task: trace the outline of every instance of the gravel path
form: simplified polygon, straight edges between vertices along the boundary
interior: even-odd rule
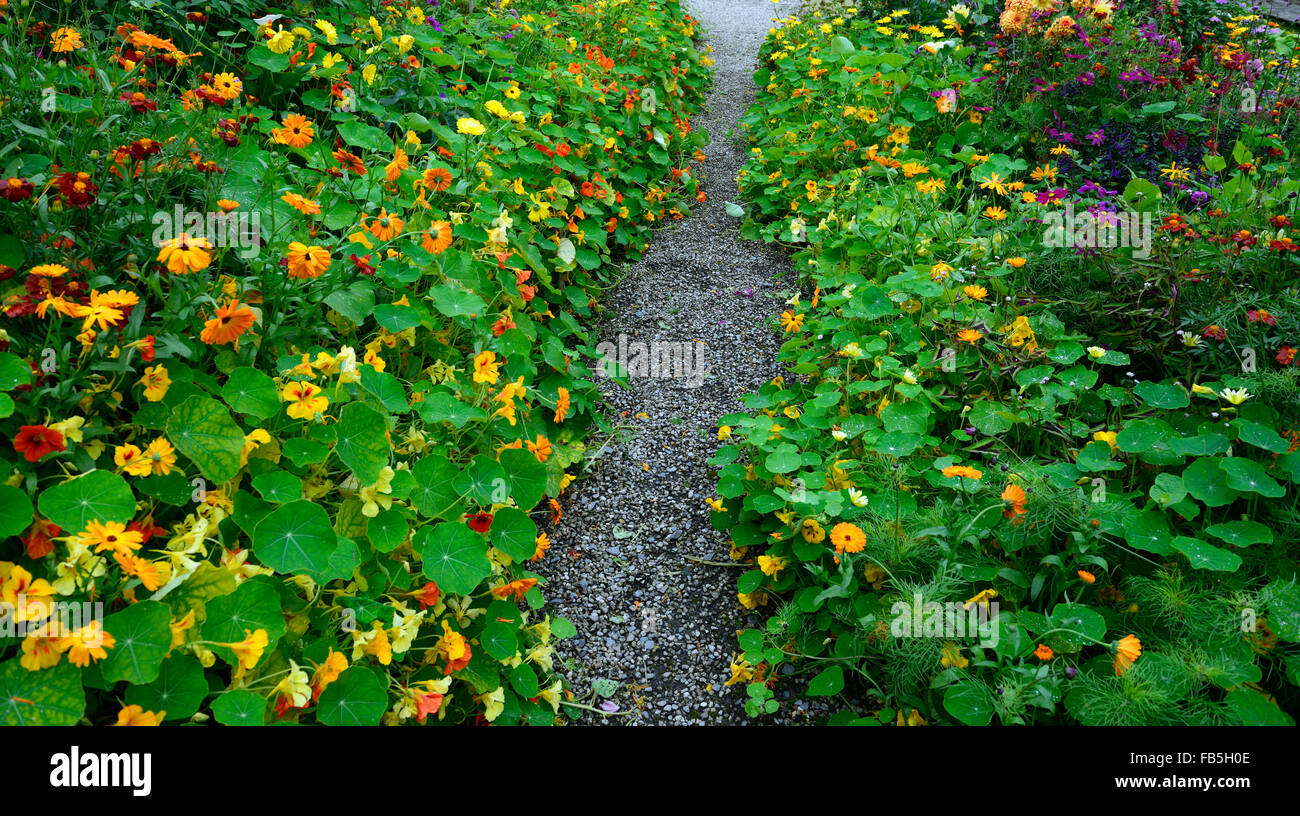
[[[703,376],[689,368],[681,378],[629,376],[630,390],[601,379],[609,419],[624,432],[605,446],[591,474],[575,485],[558,528],[549,531],[554,546],[537,570],[548,578],[548,610],[573,621],[579,633],[557,647],[571,686],[577,695],[619,684],[610,700],[630,716],[584,715],[583,722],[617,724],[739,724],[750,722],[744,713],[745,685],[725,686],[738,629],[761,622],[737,604],[735,585],[740,569],[704,565],[690,559],[729,562],[730,540],[711,529],[705,499],[715,497],[716,473],[706,462],[717,448],[717,419],[742,408],[738,399],[781,372],[774,359],[779,342],[769,320],[783,308],[775,293],[794,284],[773,280],[791,268],[784,253],[740,238],[724,204],[737,198],[736,178],[746,155],[737,119],[753,101],[755,58],[775,9],[769,0],[687,0],[691,11],[702,21],[715,61],[715,87],[695,124],[712,136],[702,165],[692,165],[709,198],[688,217],[656,234],[645,257],[606,299],[609,318],[598,330],[598,340],[618,346],[621,334],[629,348],[627,366],[636,366],[634,342],[667,341],[682,344],[692,365],[703,356]],[[807,721],[808,715],[784,707],[774,722]]]

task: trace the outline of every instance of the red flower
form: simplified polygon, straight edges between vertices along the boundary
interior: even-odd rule
[[[1225,330],[1219,326],[1212,324],[1204,328],[1201,333],[1203,337],[1208,339],[1225,340],[1228,338]]]
[[[567,157],[571,151],[571,146],[566,142],[560,145],[556,150],[556,153],[562,157]]]
[[[424,723],[429,714],[436,714],[440,708],[443,700],[444,695],[434,692],[430,693],[417,695],[416,699],[417,703],[416,705],[417,719],[420,723]]]
[[[1246,313],[1248,322],[1262,322],[1270,326],[1275,326],[1277,321],[1275,317],[1265,310],[1250,309]]]
[[[421,590],[416,593],[414,597],[419,601],[422,610],[436,605],[440,597],[441,593],[436,583],[432,581],[428,581]]]
[[[155,339],[154,335],[147,335],[141,343],[140,347],[142,359],[146,362],[153,362],[156,354]]]
[[[373,276],[376,271],[369,261],[370,255],[360,256],[360,257],[355,254],[351,254],[350,259],[353,263],[355,268],[360,274],[368,276]]]
[[[0,196],[11,202],[18,202],[31,197],[35,188],[32,183],[26,179],[22,179],[14,177],[9,177],[0,188]]]
[[[1268,220],[1271,227],[1278,229],[1292,226],[1292,221],[1288,216],[1282,215],[1275,215]]]
[[[1297,354],[1297,349],[1285,344],[1278,352],[1275,357],[1276,361],[1283,365],[1290,365],[1295,361]]]
[[[136,112],[141,113],[156,110],[157,104],[147,98],[145,94],[141,92],[128,92],[120,95],[119,99],[128,103]]]
[[[13,442],[15,450],[24,454],[25,459],[29,462],[36,462],[49,453],[55,451],[61,452],[65,450],[64,438],[62,434],[43,425],[26,425],[21,427]]]
[[[60,193],[69,205],[83,209],[87,208],[93,202],[98,191],[98,187],[91,181],[91,177],[86,172],[67,172],[58,176],[55,183]]]
[[[37,518],[26,535],[21,538],[28,556],[33,559],[39,559],[54,551],[52,538],[62,533],[62,528],[50,521]]]
[[[489,531],[493,518],[492,513],[478,513],[468,517],[467,522],[469,527],[476,532],[485,534]]]

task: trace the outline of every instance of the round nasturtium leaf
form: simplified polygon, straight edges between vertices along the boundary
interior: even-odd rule
[[[187,719],[195,714],[209,692],[209,687],[202,666],[195,657],[184,654],[176,654],[163,661],[157,678],[151,683],[127,686],[125,697],[127,704],[136,704],[149,711],[166,712],[165,720]]]
[[[518,507],[526,510],[535,507],[545,494],[547,481],[547,467],[540,462],[532,452],[522,449],[508,449],[501,452],[500,462],[505,471],[505,477],[509,486],[509,493],[515,500]]]
[[[0,539],[20,535],[32,522],[34,517],[32,504],[26,493],[18,488],[7,485],[0,485]]]
[[[516,508],[505,508],[495,513],[490,530],[491,541],[494,546],[517,561],[524,561],[532,557],[536,551],[536,526],[529,516]]]
[[[280,403],[273,379],[269,375],[250,367],[241,367],[231,372],[222,392],[222,396],[235,412],[262,419],[273,416],[279,411]]]
[[[372,485],[378,481],[382,468],[389,463],[390,447],[387,436],[387,423],[382,413],[364,403],[355,402],[345,405],[335,426],[337,434],[336,451],[342,463],[354,471],[359,482],[363,485]]]
[[[232,664],[236,661],[232,650],[223,644],[243,641],[248,634],[263,628],[268,634],[267,654],[273,649],[286,630],[280,595],[271,579],[264,576],[243,581],[234,592],[211,599],[206,605],[206,618],[202,630],[202,638],[210,644],[209,648],[228,663]]]
[[[1238,496],[1238,492],[1229,486],[1227,474],[1220,466],[1221,459],[1211,457],[1201,457],[1192,462],[1182,474],[1185,487],[1192,497],[1209,507],[1217,507],[1229,504]]]
[[[218,483],[224,483],[237,475],[241,467],[241,454],[244,443],[244,433],[231,417],[225,406],[210,397],[195,395],[174,408],[166,424],[166,435],[179,451],[192,461],[206,478]]]
[[[422,527],[416,536],[415,547],[422,552],[423,571],[425,576],[437,583],[445,591],[460,595],[469,594],[485,579],[491,574],[491,565],[486,556],[487,544],[483,536],[462,523],[454,522],[445,522],[432,526]]]
[[[459,517],[463,511],[463,502],[454,485],[460,471],[441,454],[434,454],[423,458],[416,463],[411,471],[416,483],[410,494],[410,499],[417,511],[424,517],[449,519]]]
[[[214,717],[219,724],[230,726],[260,726],[264,724],[268,698],[249,690],[234,690],[221,693],[213,702],[211,707]]]
[[[24,725],[51,726],[75,725],[81,718],[85,708],[85,697],[82,681],[82,670],[66,660],[51,668],[33,672],[21,665],[19,656],[0,664],[0,727]]]
[[[407,520],[401,511],[394,509],[380,511],[375,517],[368,519],[366,527],[366,535],[374,547],[381,552],[389,553],[405,540],[409,531]]]
[[[515,656],[519,648],[517,626],[510,623],[495,621],[488,624],[479,637],[479,641],[488,655],[498,660],[506,660]]]
[[[985,686],[974,681],[964,681],[949,687],[944,695],[943,702],[944,709],[963,724],[971,726],[986,726],[991,722],[994,709],[992,697]]]
[[[363,666],[353,666],[345,671],[321,693],[317,706],[317,718],[322,724],[340,726],[377,726],[388,705],[386,685],[374,672]]]
[[[145,599],[103,619],[103,630],[114,638],[115,645],[107,651],[107,658],[100,663],[103,678],[107,682],[112,683],[124,680],[132,684],[151,683],[158,677],[161,665],[171,647],[170,610],[165,603]]]
[[[82,532],[90,521],[128,523],[136,513],[135,498],[128,484],[121,476],[106,470],[95,470],[78,477],[51,487],[40,494],[37,504],[41,515],[57,524],[67,533]]]
[[[338,538],[323,507],[310,501],[300,500],[287,503],[270,513],[257,524],[252,535],[254,552],[262,563],[281,573],[324,573],[329,566],[330,558],[338,544]]]

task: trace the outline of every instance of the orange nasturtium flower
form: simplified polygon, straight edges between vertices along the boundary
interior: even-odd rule
[[[328,406],[329,399],[320,395],[322,389],[314,384],[302,381],[295,381],[286,385],[282,393],[282,400],[289,403],[287,410],[289,416],[297,419],[312,420],[316,414],[323,412]]]
[[[222,345],[234,342],[237,346],[238,338],[254,324],[255,316],[252,310],[240,304],[237,299],[233,299],[217,309],[214,317],[206,321],[199,338],[203,343],[211,345]]]
[[[477,383],[484,383],[495,384],[499,376],[499,367],[502,362],[497,360],[494,351],[483,351],[474,358],[474,369],[473,380]]]

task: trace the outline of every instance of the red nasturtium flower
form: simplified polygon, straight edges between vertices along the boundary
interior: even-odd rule
[[[467,518],[467,523],[470,528],[479,533],[488,533],[493,519],[493,514],[489,513],[478,513],[472,515]]]
[[[437,604],[442,592],[434,581],[428,581],[421,589],[414,594],[422,610],[426,609]]]
[[[38,518],[29,529],[26,535],[21,538],[28,556],[34,560],[42,558],[54,551],[53,538],[63,532],[60,526],[50,521]]]
[[[24,458],[29,462],[36,462],[49,453],[57,451],[61,452],[66,449],[63,435],[59,432],[43,425],[23,425],[13,440],[13,445],[16,451],[24,454]]]

